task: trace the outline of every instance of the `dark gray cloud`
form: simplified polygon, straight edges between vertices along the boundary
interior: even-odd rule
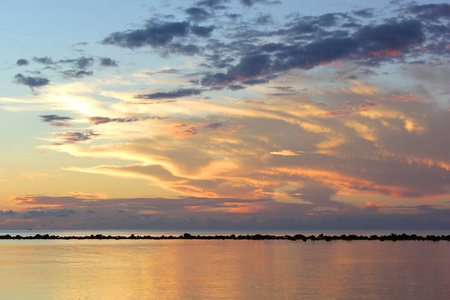
[[[360,29],[355,36],[355,40],[361,47],[363,51],[367,51],[398,50],[402,50],[412,45],[418,45],[423,42],[425,38],[422,25],[418,20],[407,20],[400,22],[391,22],[375,26],[366,26]]]
[[[72,118],[66,117],[61,117],[57,115],[43,115],[39,116],[41,117],[43,122],[53,122],[58,121],[56,122],[72,120]]]
[[[270,55],[262,54],[258,54],[254,55],[249,55],[241,58],[240,62],[235,66],[229,68],[227,74],[221,73],[210,74],[203,77],[201,81],[202,85],[211,87],[218,86],[227,86],[236,81],[242,82],[243,84],[252,85],[266,83],[276,75],[270,75],[269,78],[259,78],[261,77],[269,75],[272,62],[271,61]]]
[[[164,56],[170,54],[180,54],[190,56],[192,56],[200,53],[200,49],[195,45],[193,44],[189,44],[185,45],[178,43],[172,43],[168,48],[160,52]]]
[[[218,55],[206,57],[212,62],[211,66],[228,66],[227,72],[207,73],[199,82],[204,86],[219,88],[234,85],[236,81],[249,85],[265,83],[274,78],[278,73],[295,69],[302,69],[306,70],[314,68],[321,64],[325,64],[338,60],[353,60],[369,66],[377,66],[383,62],[393,62],[397,57],[401,58],[403,53],[414,47],[419,47],[425,40],[424,28],[418,20],[388,21],[382,24],[374,25],[359,26],[351,30],[335,30],[323,33],[323,28],[336,26],[350,19],[346,14],[327,14],[317,17],[308,17],[292,22],[287,29],[274,31],[265,35],[281,37],[279,43],[268,43],[255,47],[254,44],[243,43],[241,48],[245,54],[241,56],[239,63],[233,66],[222,63],[226,58]],[[224,52],[230,51],[230,47],[224,48]],[[250,34],[244,33],[243,37]]]
[[[29,64],[29,61],[26,59],[19,59],[18,61],[17,59],[16,65],[19,66],[24,66]]]
[[[192,33],[198,36],[203,37],[209,37],[214,29],[215,29],[215,26],[191,26],[191,29]]]
[[[69,79],[72,78],[82,78],[86,76],[92,76],[93,74],[93,72],[92,71],[88,71],[80,70],[81,71],[73,70],[66,70],[68,71],[63,71],[62,73],[64,76],[65,77]]]
[[[179,89],[174,91],[168,92],[161,92],[149,94],[140,94],[135,96],[135,98],[140,99],[169,99],[185,97],[190,96],[197,95],[201,94],[202,90],[198,89]]]
[[[88,117],[89,122],[95,125],[104,124],[114,122],[120,123],[135,122],[147,120],[152,119],[162,119],[161,117],[151,116],[148,116],[144,117],[135,117],[119,118],[99,117]]]
[[[404,6],[400,16],[368,23],[375,15],[375,9],[362,9],[344,13],[329,13],[317,16],[302,16],[294,13],[286,19],[285,26],[278,28],[262,28],[273,21],[270,14],[261,14],[254,23],[248,23],[236,17],[232,27],[225,33],[214,31],[220,23],[207,26],[189,23],[189,20],[197,23],[216,15],[212,9],[223,9],[228,1],[205,0],[196,2],[194,6],[184,9],[188,16],[187,21],[175,22],[152,19],[140,28],[116,32],[104,38],[103,43],[133,49],[146,46],[150,46],[164,56],[172,54],[195,55],[203,55],[205,61],[199,66],[214,70],[197,74],[205,74],[196,81],[213,89],[237,87],[266,83],[279,74],[294,69],[308,70],[338,60],[348,60],[371,67],[378,67],[384,63],[404,62],[408,54],[413,53],[421,55],[420,51],[427,48],[427,53],[435,54],[436,62],[441,61],[438,55],[449,54],[448,41],[450,30],[441,20],[449,18],[449,4],[418,5],[414,3]],[[241,5],[251,7],[257,4],[278,4],[280,1],[258,0],[240,0]],[[218,35],[222,34],[229,40],[210,38],[213,33]],[[278,42],[267,42],[268,38]],[[355,78],[356,74],[351,74],[349,78]],[[429,38],[431,43],[425,44]],[[400,13],[393,8],[394,13]]]
[[[236,13],[233,13],[225,15],[230,19],[233,20],[237,20],[240,16],[241,18],[241,15]]]
[[[198,7],[192,7],[185,10],[186,14],[189,15],[189,19],[193,21],[198,22],[204,21],[210,18],[211,16],[211,14],[202,8]]]
[[[39,58],[37,57],[33,57],[33,59],[34,61],[42,64],[49,65],[55,64],[55,62],[51,59],[53,58],[47,57],[43,57]]]
[[[122,32],[116,32],[111,34],[103,40],[103,44],[120,46],[127,48],[137,48],[145,46],[159,47],[167,44],[177,37],[184,37],[188,35],[189,31],[189,22],[164,22],[158,23],[149,21],[143,29],[130,30]]]
[[[267,15],[261,15],[255,20],[258,25],[268,25],[273,23],[273,20],[271,15],[265,14]]]
[[[245,6],[251,7],[252,6],[255,4],[278,4],[282,3],[280,1],[276,1],[260,0],[240,0],[240,3],[244,5]]]
[[[64,64],[73,64],[74,68],[80,70],[84,70],[89,67],[93,65],[94,61],[94,58],[90,57],[83,57],[85,56],[73,59],[63,59],[55,62],[52,58],[48,57],[40,57],[42,58],[35,57],[32,59],[36,62],[47,65]]]
[[[59,63],[67,64],[69,63],[73,64],[76,69],[83,70],[90,66],[94,63],[94,59],[91,57],[81,57],[74,59],[70,59],[60,60]]]
[[[228,72],[228,77],[236,78],[239,80],[243,79],[247,79],[264,76],[269,74],[270,70],[271,63],[271,59],[269,55],[265,54],[259,54],[255,55],[250,55],[242,57],[238,65],[230,68]]]
[[[228,8],[223,4],[231,2],[229,1],[231,0],[201,0],[197,2],[198,7],[199,6],[203,6],[212,9],[224,9]]]
[[[180,70],[174,69],[166,69],[164,70],[152,72],[148,72],[144,73],[150,76],[157,74],[179,74],[180,72]]]
[[[47,217],[68,218],[77,213],[77,212],[71,209],[63,208],[64,209],[44,210],[30,210],[23,213],[22,212],[22,217],[26,219],[39,218]]]
[[[67,143],[74,143],[76,142],[89,140],[95,137],[100,135],[95,133],[91,130],[87,130],[84,132],[69,132],[59,133],[55,133],[55,135],[60,136],[62,136],[62,139]]]
[[[112,33],[101,42],[107,45],[113,45],[133,49],[148,46],[156,50],[160,55],[165,56],[172,54],[178,54],[191,56],[199,54],[202,50],[203,46],[201,46],[199,41],[194,41],[193,38],[198,37],[204,39],[210,37],[216,26],[207,26],[191,25],[189,21],[177,22],[167,22],[151,20],[145,24],[144,28]]]
[[[211,63],[209,64],[203,64],[203,66],[205,66],[209,68],[213,67],[218,69],[231,67],[233,62],[235,61],[235,58],[231,57],[225,57],[222,55],[217,54],[213,54],[211,55],[206,55],[205,58]]]
[[[438,22],[441,18],[450,19],[450,4],[444,3],[440,4],[435,4],[415,5],[411,5],[408,11],[414,14],[420,19],[434,22]]]
[[[204,125],[204,128],[214,131],[218,129],[224,125],[222,123],[214,122],[212,123],[211,123]]]
[[[217,25],[204,26],[192,25],[188,21],[178,22],[148,21],[142,28],[113,33],[104,39],[102,43],[129,48],[149,46],[155,49],[162,55],[176,54],[191,55],[203,55],[205,61],[200,66],[216,71],[207,72],[196,82],[213,89],[227,88],[267,83],[280,73],[294,69],[308,70],[338,60],[350,60],[371,67],[377,67],[383,63],[392,63],[404,61],[405,54],[416,53],[431,33],[440,41],[434,44],[430,52],[443,54],[449,51],[443,35],[450,34],[449,30],[442,24],[425,25],[419,20],[412,18],[394,18],[368,24],[367,18],[374,17],[374,9],[364,9],[346,13],[329,13],[317,16],[307,16],[293,15],[284,27],[265,30],[261,27],[272,22],[271,15],[262,15],[252,24],[237,20],[234,26],[225,35],[231,42],[210,38]],[[185,10],[191,20],[197,22],[213,15],[212,9],[220,5],[221,1],[198,1],[196,5]],[[447,16],[447,5],[409,5],[408,12],[424,19],[434,16],[442,18]],[[263,0],[241,0],[242,5],[250,7],[256,4],[275,4],[280,2]],[[279,42],[264,42],[268,38]]]
[[[100,65],[103,67],[117,67],[118,65],[116,61],[110,58],[101,58],[100,61]]]
[[[44,64],[48,66],[46,69],[50,68],[56,71],[61,69],[61,65],[72,64],[72,70],[60,71],[60,73],[67,79],[78,78],[82,78],[86,76],[92,76],[94,72],[86,70],[91,67],[92,67],[95,60],[91,57],[86,57],[82,56],[82,57],[70,59],[63,59],[56,61],[49,57],[43,57],[39,58],[34,56],[33,60],[39,63]],[[112,64],[115,62],[111,60],[103,63],[109,64],[108,63]]]
[[[0,211],[0,216],[14,216],[18,215],[18,212],[16,212],[12,210],[5,211],[1,210]]]
[[[273,78],[273,76],[268,77],[259,79],[249,79],[242,81],[242,84],[247,85],[256,85],[265,84],[269,82],[269,78]]]
[[[31,89],[44,86],[49,84],[50,82],[47,78],[39,77],[35,77],[25,76],[19,73],[15,75],[15,81],[19,84],[25,85],[30,87]]]
[[[364,9],[353,11],[353,14],[359,17],[368,18],[372,18],[374,15],[374,10],[369,8],[365,8],[367,9]]]
[[[56,115],[42,115],[40,116],[43,122],[46,122],[55,127],[70,127],[70,124],[67,122],[73,119],[69,117],[63,117]]]

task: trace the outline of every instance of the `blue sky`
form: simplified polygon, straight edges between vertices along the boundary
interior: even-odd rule
[[[196,1],[3,1],[0,5],[0,37],[3,46],[0,64],[1,165],[0,170],[0,228],[95,228],[216,227],[380,227],[449,228],[449,86],[449,31],[450,5],[436,1],[344,1],[200,0]]]

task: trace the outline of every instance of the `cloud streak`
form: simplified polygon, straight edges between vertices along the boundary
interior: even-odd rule
[[[169,99],[186,97],[199,95],[202,91],[199,89],[180,89],[175,91],[167,92],[160,92],[149,94],[140,94],[135,96],[136,99],[145,99],[149,100],[160,99]]]

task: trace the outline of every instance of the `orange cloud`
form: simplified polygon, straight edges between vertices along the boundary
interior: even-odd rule
[[[378,99],[385,101],[400,102],[414,102],[425,101],[429,101],[429,99],[425,97],[417,95],[413,92],[409,94],[398,94],[396,93],[391,95],[393,96],[389,97],[384,97]]]
[[[79,198],[98,199],[108,199],[108,195],[105,193],[89,193],[78,191],[74,191],[69,193],[68,192],[68,196],[71,196]]]
[[[36,221],[36,219],[9,219],[11,218],[5,219],[1,219],[0,217],[0,225],[5,225],[17,223],[31,223]]]
[[[264,207],[255,203],[245,203],[229,202],[225,202],[220,205],[227,208],[228,212],[233,213],[253,213],[264,209]]]
[[[400,50],[396,49],[388,49],[386,50],[375,51],[369,52],[373,55],[378,57],[387,56],[399,56],[403,54],[404,53]]]
[[[36,196],[17,196],[9,198],[9,201],[13,202],[17,205],[30,206],[49,207],[62,207],[65,205],[55,202],[50,202],[52,201],[45,203],[46,202],[36,201]]]
[[[272,175],[279,175],[283,177],[285,181],[290,182],[288,181],[294,182],[300,180],[302,178],[310,178],[335,188],[338,194],[346,194],[350,195],[355,194],[364,195],[381,194],[388,195],[394,198],[404,198],[413,195],[421,194],[420,188],[402,186],[379,184],[372,180],[348,176],[335,171],[321,170],[306,168],[274,168],[271,170],[262,172],[263,174]],[[422,198],[428,200],[428,196]],[[295,179],[296,175],[300,178]]]

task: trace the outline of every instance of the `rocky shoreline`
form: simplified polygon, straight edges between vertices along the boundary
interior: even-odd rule
[[[292,235],[264,235],[260,234],[248,235],[216,235],[212,236],[204,235],[193,235],[186,233],[179,236],[166,235],[158,236],[142,235],[118,236],[104,235],[100,234],[83,236],[63,236],[44,234],[37,234],[33,236],[9,235],[0,235],[0,240],[274,240],[305,241],[335,241],[339,240],[350,241],[360,241],[362,240],[377,241],[450,241],[450,235],[431,235],[421,236],[414,234],[405,234],[375,235],[366,236],[360,235],[326,235],[322,234],[318,235],[304,235],[300,234]]]

